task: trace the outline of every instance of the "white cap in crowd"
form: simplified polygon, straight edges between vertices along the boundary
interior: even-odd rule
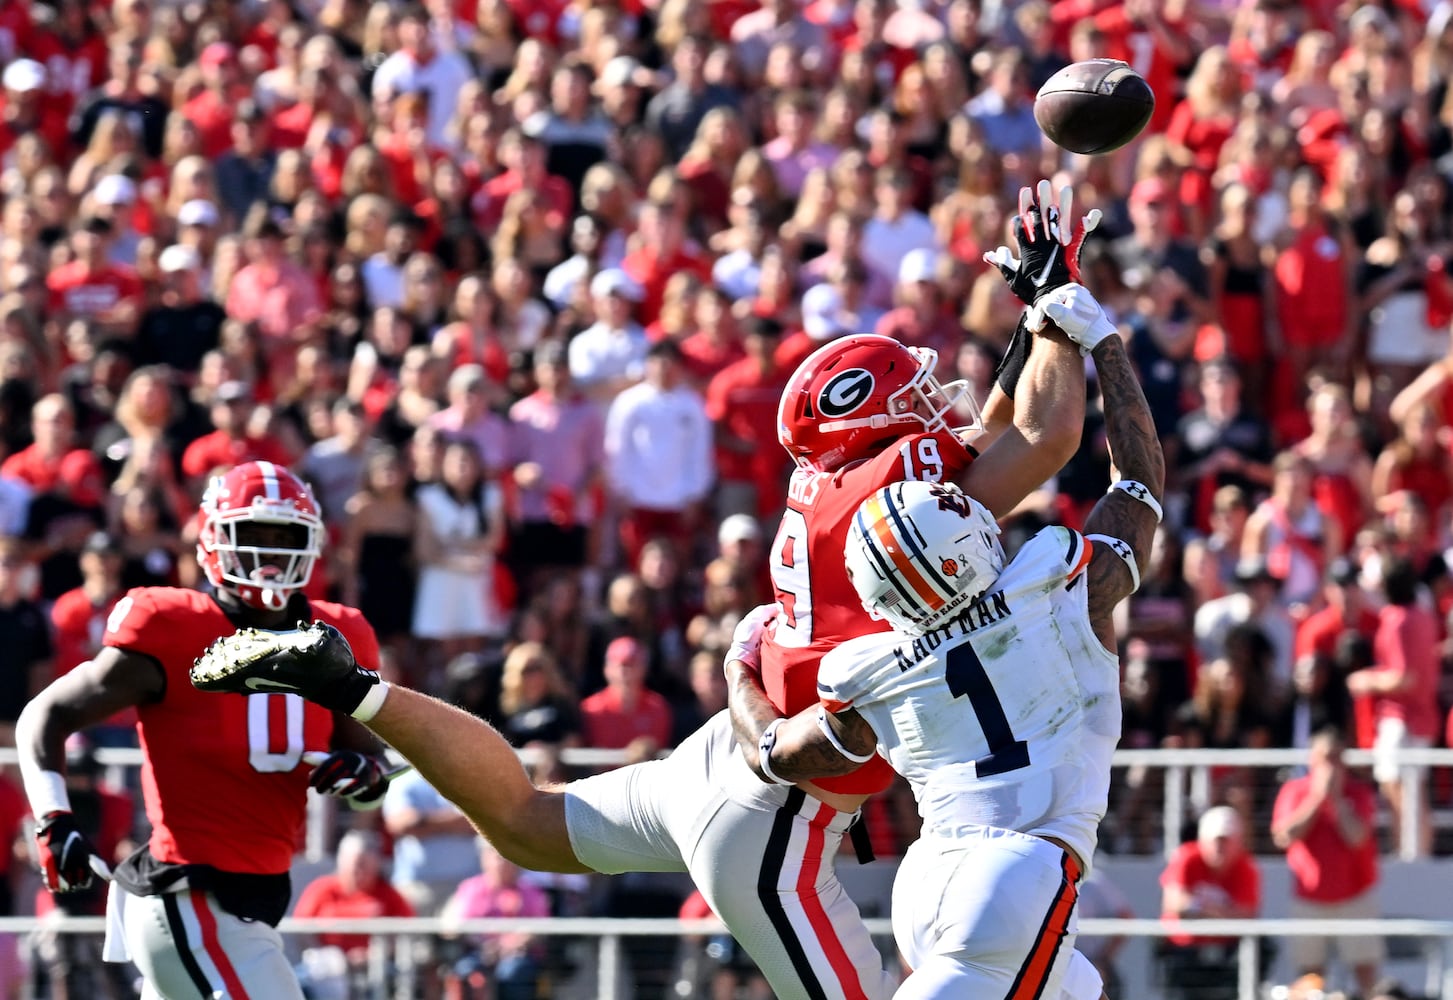
[[[200,269],[202,263],[201,258],[197,250],[190,246],[177,244],[169,246],[161,252],[158,258],[158,266],[161,271],[167,273],[196,270]]]
[[[135,184],[130,178],[120,174],[111,174],[102,178],[97,182],[93,195],[97,204],[112,206],[135,204],[137,196],[137,189]]]
[[[809,338],[818,341],[827,341],[842,335],[856,332],[856,318],[845,310],[841,293],[832,285],[824,283],[813,286],[803,296],[801,307],[803,327]]]
[[[182,204],[177,213],[177,225],[182,226],[215,226],[219,220],[218,210],[212,202],[201,199],[192,199]]]
[[[32,59],[18,59],[8,65],[5,69],[0,82],[6,90],[18,93],[24,93],[40,89],[44,85],[46,78],[46,70],[42,64]]]
[[[621,268],[605,268],[595,275],[590,284],[590,293],[593,298],[600,298],[612,295],[618,295],[632,302],[640,302],[643,297],[643,288]]]

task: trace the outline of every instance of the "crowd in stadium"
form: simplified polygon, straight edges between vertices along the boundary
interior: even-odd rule
[[[1448,690],[1441,677],[1453,590],[1443,551],[1453,543],[1453,195],[1453,2],[1161,0],[373,0],[0,0],[0,707],[0,724],[12,724],[32,692],[94,654],[108,613],[130,586],[197,583],[195,509],[210,476],[248,459],[290,466],[312,484],[331,542],[308,592],[359,606],[381,638],[390,675],[482,714],[519,746],[618,748],[643,759],[673,745],[726,702],[720,660],[740,615],[765,599],[789,460],[777,443],[776,402],[796,363],[834,336],[874,331],[939,351],[940,379],[966,378],[983,401],[1022,307],[981,254],[1003,242],[1018,189],[1044,175],[1074,186],[1076,205],[1106,213],[1085,251],[1085,281],[1121,326],[1162,433],[1170,476],[1165,525],[1122,623],[1126,747],[1302,747],[1329,723],[1360,747],[1444,746]],[[1154,87],[1158,106],[1144,137],[1112,156],[1070,157],[1044,140],[1031,113],[1036,88],[1071,59],[1127,59]],[[1053,521],[1077,526],[1108,480],[1108,458],[1093,398],[1079,455],[1007,524],[1011,538]],[[1116,786],[1107,836],[1115,850],[1152,850],[1159,814],[1149,778]],[[1209,797],[1237,809],[1269,849],[1271,794],[1227,769]],[[899,795],[872,814],[879,853],[892,854],[915,836],[911,802]],[[1395,764],[1375,773],[1396,827],[1406,808]],[[125,745],[121,718],[96,740]]]

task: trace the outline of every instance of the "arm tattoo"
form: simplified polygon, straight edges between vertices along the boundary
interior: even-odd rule
[[[863,765],[842,756],[817,724],[816,709],[811,707],[779,727],[776,745],[771,756],[773,771],[784,779],[798,781],[837,776],[850,773]],[[852,752],[870,752],[877,744],[877,737],[865,720],[853,710],[837,714],[839,736]]]
[[[757,746],[762,733],[771,722],[782,715],[770,702],[762,685],[760,675],[738,660],[732,660],[727,667],[729,710],[734,732],[748,762],[755,769],[757,765]]]
[[[1093,352],[1102,394],[1107,437],[1113,461],[1112,478],[1128,478],[1144,483],[1158,500],[1163,495],[1165,471],[1163,451],[1145,398],[1119,337],[1105,339]],[[1102,533],[1121,539],[1131,546],[1137,563],[1144,573],[1156,528],[1156,517],[1149,507],[1118,491],[1102,498],[1085,521],[1084,533]],[[1097,634],[1113,649],[1113,629],[1109,620],[1114,608],[1130,591],[1130,571],[1114,552],[1096,551],[1088,570],[1090,617]]]

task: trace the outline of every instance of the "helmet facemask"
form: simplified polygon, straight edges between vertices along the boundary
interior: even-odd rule
[[[203,549],[215,553],[219,579],[211,581],[217,586],[228,585],[246,599],[248,589],[255,590],[262,607],[271,610],[282,609],[289,597],[308,583],[315,563],[321,552],[321,525],[315,516],[299,511],[289,503],[273,504],[258,502],[253,507],[214,513],[211,518],[211,538],[203,541]]]

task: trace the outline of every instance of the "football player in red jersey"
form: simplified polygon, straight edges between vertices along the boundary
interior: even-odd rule
[[[863,799],[882,786],[875,764],[858,786],[764,784],[747,766],[724,710],[678,746],[669,757],[542,789],[535,789],[508,744],[488,724],[419,693],[382,684],[324,630],[278,638],[275,652],[249,659],[221,647],[193,677],[207,690],[238,691],[258,682],[274,685],[361,720],[408,758],[434,787],[458,806],[505,857],[522,867],[542,871],[686,871],[782,1000],[883,1000],[894,990],[858,910],[835,875],[835,854]],[[793,479],[793,500],[773,550],[775,587],[784,601],[773,642],[795,652],[772,672],[781,712],[816,704],[816,660],[833,641],[881,628],[868,618],[842,568],[848,517],[879,486],[910,477],[959,482],[1000,516],[1055,472],[1074,449],[1083,422],[1084,372],[1080,351],[1059,329],[1049,328],[1042,337],[1022,332],[970,447],[947,422],[959,392],[933,379],[933,353],[906,348],[887,338],[856,337],[830,344],[804,363],[784,394],[782,441],[803,467]],[[1092,221],[1061,234],[1068,203],[1050,204],[1049,184],[1021,196],[1020,258],[1003,248],[991,258],[1026,304],[1078,278],[1077,244]],[[743,654],[754,649],[773,604],[739,627]],[[268,636],[238,636],[234,644],[268,647]],[[835,574],[815,573],[836,562]]]
[[[108,934],[108,957],[130,958],[144,974],[151,997],[303,998],[275,928],[290,900],[289,871],[304,818],[308,786],[364,807],[377,804],[386,788],[379,742],[357,723],[288,694],[263,691],[243,697],[204,696],[187,682],[187,670],[211,642],[241,626],[288,629],[300,621],[327,621],[347,635],[362,663],[377,665],[375,634],[356,609],[308,600],[301,594],[321,553],[324,527],[309,488],[286,469],[252,461],[213,480],[199,511],[198,559],[213,589],[211,593],[166,587],[134,588],[120,600],[108,619],[101,652],[54,682],[26,706],[16,730],[26,794],[39,825],[36,836],[44,883],[56,894],[81,890],[92,882],[94,847],[75,823],[64,788],[66,736],[134,705],[143,755],[142,788],[152,833],[148,844],[117,867],[111,891],[121,910],[125,957]],[[306,766],[313,754],[332,750],[316,768]]]

